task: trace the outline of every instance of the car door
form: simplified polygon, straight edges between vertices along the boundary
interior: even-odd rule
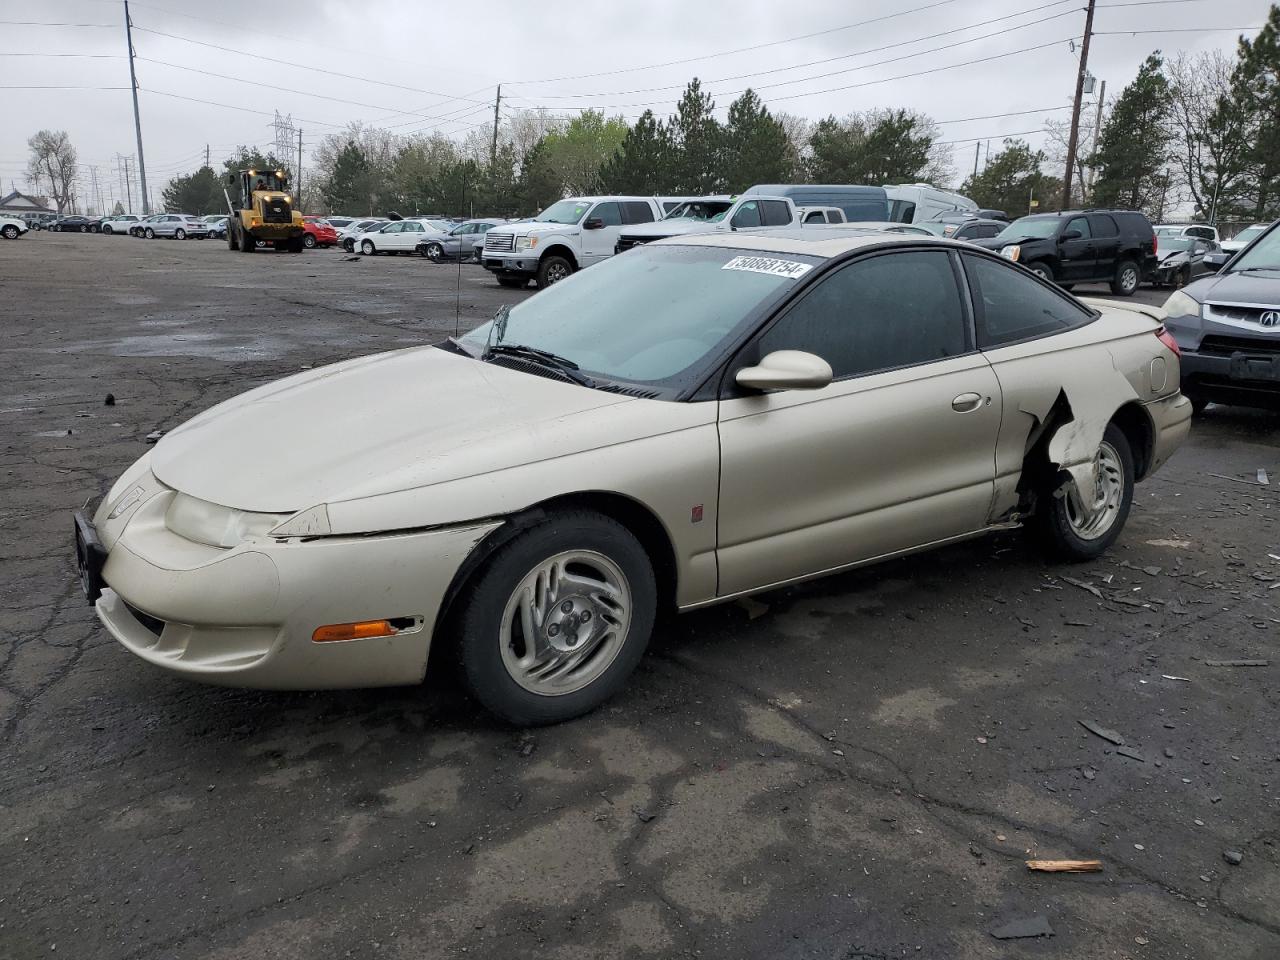
[[[583,220],[581,235],[582,241],[583,267],[597,262],[612,255],[621,232],[622,216],[619,203],[615,201],[603,201],[596,204]]]
[[[1107,279],[1113,276],[1118,265],[1121,252],[1121,237],[1118,225],[1111,215],[1103,213],[1089,214],[1087,218],[1092,236],[1095,261],[1092,277]]]
[[[407,221],[397,221],[391,223],[372,239],[377,250],[392,252],[400,250],[404,231]]]
[[[405,221],[401,232],[398,236],[396,249],[402,252],[413,251],[420,240],[424,238],[426,229],[422,223],[415,221]]]
[[[975,350],[955,255],[946,250],[897,250],[859,258],[824,275],[738,355],[720,403],[721,487],[718,516],[719,593],[729,595],[963,535],[985,527],[993,491],[995,443],[1002,413],[998,384],[988,362]],[[750,394],[735,387],[732,372],[778,350],[803,350],[820,356],[833,367],[834,380],[826,388]]]
[[[1059,264],[1058,279],[1068,283],[1094,279],[1095,273],[1096,255],[1088,218],[1083,215],[1068,220],[1059,236]],[[1074,233],[1079,235],[1068,240],[1068,235]]]

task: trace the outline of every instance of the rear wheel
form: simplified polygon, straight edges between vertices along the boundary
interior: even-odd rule
[[[239,244],[234,231],[229,229],[226,235],[227,244],[230,251],[239,251]]]
[[[1111,282],[1111,290],[1114,295],[1127,297],[1133,295],[1138,288],[1141,278],[1137,265],[1132,260],[1123,260],[1118,264],[1113,278]]]
[[[178,240],[186,240],[187,235],[184,229],[179,228],[175,231],[174,238]]]
[[[540,263],[536,277],[538,289],[543,289],[568,277],[573,271],[573,266],[567,258],[557,255],[546,256]]]
[[[146,228],[144,232],[145,239],[155,239],[156,237],[155,231],[151,228]]]
[[[1092,491],[1080,491],[1073,482],[1065,482],[1055,491],[1046,491],[1037,518],[1040,534],[1046,548],[1056,558],[1078,562],[1096,558],[1108,549],[1122,531],[1132,503],[1135,480],[1133,460],[1129,443],[1123,431],[1113,423],[1108,425],[1094,457],[1095,482]]]
[[[305,247],[304,241],[309,235],[304,234],[303,238],[292,238],[285,242],[284,246],[290,253],[302,253]]]
[[[82,225],[79,232],[86,233],[90,232],[90,228],[86,225]]]
[[[316,247],[317,243],[314,235],[308,233],[304,235],[303,244],[306,248],[311,249]]]
[[[523,533],[497,551],[466,589],[467,600],[458,621],[461,665],[469,691],[489,710],[513,724],[534,725],[561,722],[590,711],[619,690],[642,657],[651,635],[657,608],[657,591],[651,561],[635,535],[614,520],[589,511],[559,513]]]

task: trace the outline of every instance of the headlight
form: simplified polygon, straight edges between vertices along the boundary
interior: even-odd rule
[[[169,504],[165,517],[165,526],[171,532],[192,541],[218,547],[231,548],[251,537],[265,536],[270,530],[288,518],[287,514],[254,513],[236,510],[201,500],[179,492]]]
[[[517,238],[516,250],[524,250],[536,248],[539,239],[535,236],[522,236]]]
[[[1189,316],[1200,317],[1202,309],[1202,305],[1183,291],[1175,291],[1167,300],[1164,306],[1164,310],[1170,317]]]
[[[1019,261],[1020,257],[1021,249],[1019,245],[1008,245],[1003,247],[1000,251],[1000,255],[1015,262]]]

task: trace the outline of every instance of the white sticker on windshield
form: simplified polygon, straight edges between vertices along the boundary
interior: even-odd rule
[[[738,256],[726,263],[721,269],[754,272],[794,279],[801,277],[812,269],[812,265],[799,262],[758,256]]]

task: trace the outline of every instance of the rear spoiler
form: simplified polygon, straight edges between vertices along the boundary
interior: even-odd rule
[[[1088,306],[1097,311],[1101,312],[1105,310],[1120,310],[1138,314],[1145,316],[1158,324],[1163,324],[1168,316],[1163,308],[1139,303],[1124,303],[1108,299],[1083,297],[1079,299]]]

